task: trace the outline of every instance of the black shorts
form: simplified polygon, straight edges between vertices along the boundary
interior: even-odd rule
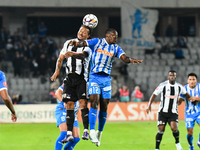
[[[63,98],[63,102],[73,101],[76,102],[78,100],[83,99],[87,99],[86,84],[86,82],[83,76],[82,75],[74,74],[70,74],[64,81]]]
[[[158,119],[157,126],[164,125],[168,124],[166,123],[170,124],[170,122],[174,121],[178,123],[178,114],[174,113],[169,113],[159,112],[158,115]]]

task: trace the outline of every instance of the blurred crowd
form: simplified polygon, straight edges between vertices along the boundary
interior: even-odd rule
[[[40,22],[42,23],[38,26],[38,31],[36,26],[33,26],[29,25],[29,38],[22,34],[21,29],[19,28],[15,31],[13,35],[9,33],[11,32],[10,31],[5,29],[6,28],[1,28],[0,35],[0,70],[6,71],[5,67],[7,62],[12,62],[12,63],[14,70],[14,76],[17,77],[29,77],[29,76],[33,77],[44,76],[48,73],[51,74],[55,71],[56,61],[60,51],[59,47],[52,37],[50,36],[46,36],[47,29],[44,24],[44,22]]]

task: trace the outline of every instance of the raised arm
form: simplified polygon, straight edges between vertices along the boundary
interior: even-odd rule
[[[58,59],[57,59],[55,72],[54,73],[51,78],[51,81],[55,81],[59,75],[61,67],[62,67],[62,64],[65,57],[65,55],[61,54],[60,55]]]
[[[124,54],[122,54],[120,58],[123,62],[128,63],[132,63],[132,64],[136,63],[140,63],[144,60],[139,60],[132,58],[129,57]]]
[[[8,94],[6,89],[4,89],[0,91],[1,97],[2,97],[4,101],[6,106],[8,107],[11,112],[11,117],[12,115],[11,119],[14,123],[15,121],[16,123],[17,117],[15,113],[15,109],[14,109],[12,101],[9,95]]]
[[[146,110],[147,114],[151,111],[151,105],[154,100],[157,96],[158,95],[152,94],[151,98],[150,99]]]

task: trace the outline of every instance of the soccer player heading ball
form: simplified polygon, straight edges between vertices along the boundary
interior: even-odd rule
[[[70,44],[74,46],[82,47],[86,46],[90,47],[91,51],[83,51],[82,53],[78,53],[71,51],[66,52],[65,57],[68,58],[72,57],[75,58],[82,59],[82,60],[89,56],[91,56],[90,64],[89,83],[88,92],[91,105],[89,113],[90,135],[90,140],[98,146],[100,146],[100,142],[103,129],[106,122],[107,116],[107,109],[109,101],[111,98],[111,79],[110,75],[113,61],[116,57],[121,59],[123,62],[128,63],[140,63],[144,60],[139,60],[128,57],[125,53],[121,47],[116,44],[115,45],[118,35],[118,34],[116,30],[112,28],[110,28],[106,30],[105,34],[105,38],[101,39],[97,38],[94,38],[90,40],[81,41],[77,41],[73,40]],[[97,117],[97,113],[98,105],[100,102],[100,110],[98,114],[98,129],[95,133],[95,126]]]

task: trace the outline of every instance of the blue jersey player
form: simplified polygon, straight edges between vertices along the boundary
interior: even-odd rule
[[[122,49],[121,47],[116,44],[115,45],[118,35],[118,34],[116,30],[112,28],[110,28],[106,30],[105,34],[105,38],[102,39],[96,38],[89,40],[79,42],[73,41],[72,40],[71,45],[77,46],[80,47],[85,46],[89,46],[91,50],[90,52],[84,52],[80,53],[72,52],[67,52],[65,55],[66,58],[71,57],[71,56],[75,58],[82,59],[91,55],[90,64],[89,82],[88,93],[91,104],[89,114],[90,136],[90,140],[98,146],[100,146],[100,141],[103,129],[106,121],[107,115],[107,108],[109,101],[111,98],[111,79],[110,75],[113,61],[116,57],[121,59],[123,62],[128,63],[140,63],[144,60],[139,60],[128,57]],[[95,127],[97,116],[98,103],[100,103],[100,109],[98,115],[98,129],[95,133]]]
[[[194,150],[193,141],[193,129],[195,125],[195,120],[200,127],[200,124],[200,89],[200,84],[198,83],[197,82],[197,75],[194,73],[189,73],[188,76],[188,81],[187,79],[188,84],[186,85],[185,86],[186,91],[191,95],[193,99],[191,100],[186,99],[183,95],[180,95],[179,100],[179,105],[185,98],[185,123],[187,130],[187,140],[189,144],[189,150]],[[198,147],[200,147],[200,136],[199,134],[199,139],[197,143]]]
[[[7,89],[7,85],[6,78],[4,72],[0,71],[0,94],[6,105],[9,109],[11,112],[11,119],[14,123],[15,121],[16,123],[17,117],[15,113],[15,109],[14,109],[12,101],[9,95],[8,94]]]
[[[55,112],[55,116],[57,121],[57,128],[58,126],[60,130],[60,134],[56,141],[55,146],[55,150],[62,150],[63,145],[61,141],[64,139],[67,133],[66,116],[66,103],[62,102],[62,96],[64,85],[63,83],[58,89],[55,94],[57,99],[60,101],[57,105],[56,108]],[[73,142],[69,142],[64,146],[64,150],[73,150],[73,149],[78,142],[80,141],[79,132],[79,125],[78,123],[76,114],[77,114],[79,107],[79,103],[78,100],[75,104],[74,112],[75,114],[75,120],[73,126],[73,130],[72,135],[73,133],[74,140]]]

